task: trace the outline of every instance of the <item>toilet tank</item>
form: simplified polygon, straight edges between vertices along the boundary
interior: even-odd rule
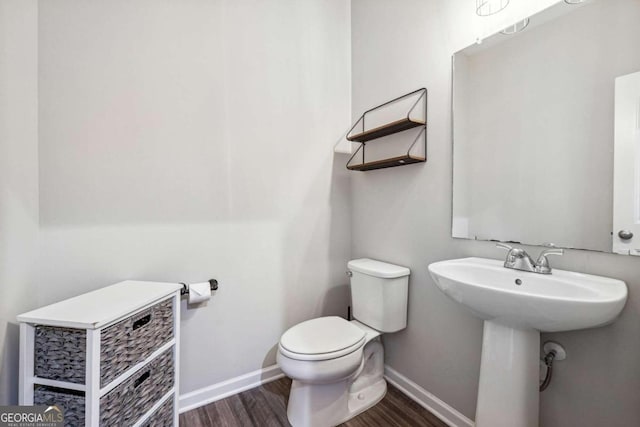
[[[406,327],[407,315],[408,287],[408,278],[411,272],[408,268],[371,259],[364,258],[350,261],[347,268],[351,274],[351,290],[353,317],[362,323],[381,332],[389,333],[398,331]]]

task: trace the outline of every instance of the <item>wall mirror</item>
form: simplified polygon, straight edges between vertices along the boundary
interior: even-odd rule
[[[536,245],[552,243],[560,247],[639,255],[640,251],[640,27],[640,0],[591,0],[578,4],[558,3],[517,26],[521,31],[511,34],[511,28],[455,53],[453,59],[453,191],[452,236],[458,238],[499,241]]]

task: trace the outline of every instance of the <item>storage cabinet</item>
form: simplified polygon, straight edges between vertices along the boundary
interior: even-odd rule
[[[178,426],[178,416],[179,302],[181,285],[172,283],[126,281],[20,315],[20,404],[57,405],[64,408],[65,426]]]

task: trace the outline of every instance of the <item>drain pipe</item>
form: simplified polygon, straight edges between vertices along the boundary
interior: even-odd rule
[[[541,361],[546,368],[545,376],[539,387],[540,392],[544,391],[549,385],[551,381],[553,373],[553,362],[556,360],[560,361],[566,359],[566,352],[563,347],[559,344],[554,342],[549,341],[544,343],[543,350],[545,355]]]

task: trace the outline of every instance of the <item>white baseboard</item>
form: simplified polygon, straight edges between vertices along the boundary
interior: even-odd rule
[[[389,383],[393,385],[410,398],[428,410],[448,425],[452,427],[474,427],[474,422],[452,407],[392,368],[385,364],[385,377]]]
[[[179,396],[179,412],[182,413],[248,390],[283,377],[284,375],[277,365],[273,365],[266,368],[261,369],[218,383],[184,394]]]
[[[182,413],[245,391],[284,377],[283,373],[277,365],[261,369],[181,395],[179,399],[179,412]],[[474,427],[474,422],[466,417],[455,409],[418,385],[389,366],[385,365],[385,379],[410,398],[428,410],[451,427]]]

